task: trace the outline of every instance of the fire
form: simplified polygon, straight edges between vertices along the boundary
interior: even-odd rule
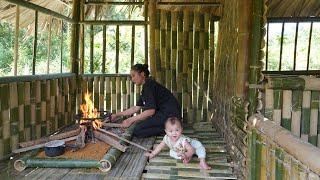
[[[83,118],[89,118],[91,119],[98,118],[99,113],[98,112],[96,108],[94,108],[94,105],[91,99],[91,94],[87,92],[84,96],[85,102],[85,104],[81,104],[80,107],[81,110],[83,114]],[[92,126],[95,128],[93,129],[101,128],[102,124],[101,121],[96,119],[92,121]],[[81,120],[80,124],[81,123],[85,123],[91,120]]]

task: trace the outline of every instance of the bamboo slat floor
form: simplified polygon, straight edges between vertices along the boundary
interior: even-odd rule
[[[225,143],[222,137],[217,133],[215,128],[210,123],[204,122],[196,124],[192,127],[185,127],[183,134],[184,134],[192,138],[197,138],[203,143],[206,148],[207,156],[207,162],[211,165],[212,169],[210,170],[201,170],[198,166],[199,161],[195,156],[188,165],[184,165],[181,161],[171,158],[169,155],[169,149],[165,149],[158,155],[154,158],[149,161],[145,168],[145,173],[142,174],[142,179],[237,179],[233,172],[233,164],[228,162],[228,155],[225,148]],[[155,145],[161,142],[162,138],[160,136],[156,138]]]

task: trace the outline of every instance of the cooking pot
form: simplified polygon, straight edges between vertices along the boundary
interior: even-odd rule
[[[65,142],[61,140],[55,140],[45,143],[45,148],[44,146],[45,154],[46,156],[53,157],[61,155],[65,152]]]

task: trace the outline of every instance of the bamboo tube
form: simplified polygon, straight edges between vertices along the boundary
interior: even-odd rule
[[[127,95],[128,91],[127,93],[126,80],[128,78],[124,77],[121,77],[121,90],[122,88],[121,96],[122,104],[121,102],[122,107],[121,105],[121,111],[125,110],[127,106],[127,99],[128,93]]]
[[[10,110],[9,112],[10,104],[10,89],[9,84],[2,84],[1,87],[1,110],[2,128],[2,135],[3,147],[0,147],[1,148],[2,148],[3,155],[6,155],[10,153],[11,151],[11,130],[10,125],[11,127],[10,120]]]
[[[192,94],[193,100],[193,108],[195,112],[194,113],[194,118],[196,122],[200,121],[199,117],[197,116],[199,115],[198,110],[198,98],[199,94],[198,75],[199,71],[198,67],[199,63],[199,47],[200,39],[199,37],[200,33],[200,29],[199,14],[200,13],[196,12],[194,14],[194,28],[195,26],[194,33],[194,44],[193,63],[193,83],[192,81],[193,89],[193,96]]]
[[[312,145],[304,142],[282,127],[277,125],[273,121],[267,120],[262,116],[257,114],[249,118],[250,127],[255,127],[259,133],[264,133],[269,139],[269,140],[274,142],[280,146],[286,152],[291,155],[302,163],[310,168],[310,170],[316,173],[319,173],[320,162],[313,158],[320,156],[320,150]],[[282,152],[277,154],[277,149],[276,151],[277,157],[281,159]]]
[[[106,96],[105,98],[106,110],[109,110],[111,113],[111,84],[110,77],[105,77],[105,86]]]
[[[99,85],[100,83],[99,87],[100,85],[99,94],[99,110],[103,110],[105,109],[104,102],[105,104],[104,98],[105,100],[105,78],[102,76],[100,76],[99,79]]]
[[[117,101],[116,86],[116,79],[115,77],[111,77],[111,101],[112,113],[116,113],[117,111]]]
[[[204,15],[201,13],[199,16],[200,25],[199,38],[199,50],[198,63],[199,67],[198,76],[198,102],[197,119],[198,121],[202,121],[203,114],[203,110],[204,92],[204,77],[203,79],[204,73],[204,50],[204,27]]]
[[[105,74],[106,64],[106,27],[107,26],[103,25],[103,40],[102,55],[102,62],[101,73],[104,74]]]
[[[94,64],[93,60],[94,62],[94,26],[92,25],[90,25],[90,73],[93,74],[94,70],[93,64]]]
[[[178,12],[177,17],[177,29],[178,33],[177,40],[177,77],[177,98],[179,103],[183,105],[182,97],[183,75],[183,61],[184,63],[183,56],[183,41],[184,43],[183,36],[183,16],[182,12]],[[183,106],[182,108],[184,108]]]
[[[302,90],[320,90],[320,82],[319,78],[313,77],[304,76],[301,76],[297,77],[268,77],[268,79],[267,88],[278,89],[283,89]]]
[[[31,126],[31,140],[36,139],[36,109],[36,81],[35,81],[31,82],[31,84],[30,91],[31,89],[30,98],[31,104],[30,102],[31,116],[30,122]]]
[[[261,137],[258,133],[257,135],[256,141],[255,156],[256,156],[255,161],[255,167],[256,165],[255,169],[256,173],[255,171],[255,176],[258,180],[260,176],[261,178],[261,152],[262,148],[261,145],[262,147],[261,142]]]
[[[9,84],[9,95],[10,99],[9,100],[10,118],[10,129],[11,149],[12,150],[16,149],[18,147],[19,135],[19,118],[18,99],[18,94],[17,83],[15,82]]]
[[[203,45],[204,43],[204,65],[203,84],[203,91],[204,95],[203,106],[203,121],[209,121],[208,111],[209,91],[208,93],[209,75],[209,31],[209,19],[210,15],[207,13],[205,13],[204,16],[204,30],[203,34],[204,38]]]
[[[270,178],[271,180],[275,180],[276,179],[275,172],[276,167],[275,169],[276,160],[274,146],[270,146],[268,150],[268,156],[270,157],[269,160],[269,165],[268,167],[270,171],[269,174],[270,172]]]
[[[269,156],[267,154],[268,147],[263,143],[267,141],[266,140],[265,137],[261,136],[261,145],[260,143],[261,149],[261,161],[260,178],[258,179],[266,180],[264,179],[268,179],[267,168],[268,163],[267,163]]]
[[[99,76],[95,76],[94,79],[94,90],[92,94],[93,94],[94,103],[94,107],[97,108],[99,107],[99,83],[100,85],[99,80]]]
[[[191,119],[191,117],[188,117],[188,110],[190,106],[190,102],[189,99],[191,98],[188,89],[188,63],[189,59],[188,55],[189,41],[189,22],[190,24],[189,17],[189,12],[185,10],[183,12],[183,43],[182,45],[183,49],[183,53],[182,72],[182,80],[181,78],[182,83],[183,103],[183,116],[185,120],[189,123],[189,119]]]
[[[55,123],[55,110],[56,98],[55,98],[57,90],[56,89],[57,85],[54,79],[53,78],[50,82],[50,125],[51,129],[50,132],[54,132],[56,130]],[[28,138],[27,140],[29,140]]]
[[[307,142],[308,142],[308,136],[310,132],[310,114],[311,110],[310,109],[311,95],[311,91],[303,91],[302,109],[301,124],[301,138]]]
[[[30,140],[31,138],[31,106],[30,89],[30,82],[25,82],[24,85],[24,134],[25,140]]]
[[[298,137],[300,137],[300,128],[301,118],[302,100],[302,91],[297,90],[293,90],[295,91],[292,91],[292,125],[292,133]]]
[[[85,40],[84,36],[85,32],[85,29],[83,24],[78,25],[80,26],[79,43],[79,47],[80,45],[79,49],[80,53],[79,51],[80,57],[80,67],[79,74],[84,74],[84,46]],[[82,21],[84,20],[85,8],[84,9],[85,4],[84,6],[84,1],[80,0],[79,5],[80,3],[80,19],[78,20]]]
[[[166,81],[165,83],[166,73],[166,53],[166,12],[163,10],[161,10],[160,13],[160,63],[161,71],[160,69],[161,82],[165,87],[167,83]]]
[[[175,12],[171,12],[171,20],[172,26],[171,24],[172,29],[171,33],[172,41],[172,45],[171,62],[171,66],[172,82],[171,82],[172,87],[172,91],[173,95],[177,98],[177,78],[176,73],[177,75],[176,69],[177,51],[177,13]]]
[[[291,116],[292,100],[292,91],[290,90],[283,90],[283,96],[282,113],[281,126],[287,129],[287,130],[291,131]]]
[[[210,64],[209,73],[210,73],[209,76],[209,97],[212,98],[213,98],[214,93],[213,89],[214,81],[214,69],[215,69],[214,65],[215,49],[215,45],[214,47],[215,40],[214,36],[215,30],[214,25],[215,27],[215,22],[213,17],[211,17],[210,20],[210,24],[209,41],[209,54],[210,52],[209,59],[209,66]],[[208,107],[211,114],[213,113],[213,100],[209,101]]]
[[[56,99],[57,97],[57,113],[56,115],[58,122],[57,128],[64,126],[64,120],[62,118],[62,97],[61,93],[62,91],[63,83],[61,78],[58,78],[57,81],[57,85],[58,85],[57,89],[58,89],[57,95]],[[41,137],[36,137],[39,138]]]
[[[47,135],[47,125],[46,121],[47,117],[47,101],[46,103],[47,95],[46,90],[47,86],[46,86],[47,81],[46,80],[42,80],[44,81],[41,81],[41,119],[40,117],[41,125],[41,137]]]
[[[188,107],[188,123],[193,123],[194,119],[193,116],[194,110],[192,104],[192,90],[193,86],[192,77],[193,57],[193,17],[193,12],[188,12],[189,16],[188,18],[187,16],[189,22],[188,33],[188,48],[187,46],[188,51],[187,58],[188,58],[187,63],[187,89],[189,97],[188,100],[189,100]]]
[[[144,19],[145,23],[144,28],[144,39],[145,47],[144,51],[145,55],[145,64],[149,64],[148,57],[148,23],[147,25],[148,17],[148,3],[150,3],[146,0],[145,2],[144,0]]]
[[[60,159],[40,158],[33,158],[27,157],[15,161],[14,166],[16,170],[22,172],[25,168],[29,167],[48,168],[101,168],[101,164],[99,161],[95,160],[74,160]]]
[[[283,153],[280,149],[276,149],[275,151],[276,159],[277,157],[276,161],[276,165],[275,169],[276,167],[275,173],[276,179],[283,179],[284,169],[283,162],[282,164],[283,160]]]
[[[155,55],[155,47],[156,37],[155,33],[156,19],[156,1],[150,1],[148,5],[148,9],[149,23],[149,29],[150,33],[149,37],[150,41],[149,49],[150,59],[150,69],[151,73],[155,78],[156,76],[156,72]]]
[[[155,53],[155,71],[156,71],[155,75],[156,80],[161,84],[163,83],[161,77],[161,61],[160,52],[161,54],[160,45],[160,14],[160,10],[156,10],[155,15],[155,25],[154,29],[155,37],[155,45],[154,49]]]
[[[281,110],[282,108],[281,109],[283,102],[282,104],[283,97],[282,99],[283,94],[282,96],[282,91],[280,90],[274,90],[274,109],[273,120],[274,120],[276,124],[280,125],[281,123]]]
[[[171,89],[171,81],[172,77],[171,70],[171,36],[171,12],[169,11],[170,12],[166,12],[166,28],[165,26],[166,32],[166,41],[165,39],[166,45],[165,43],[166,49],[165,67],[166,81],[165,79],[166,85],[166,86],[170,91]]]
[[[19,142],[25,141],[24,130],[25,125],[24,118],[24,87],[24,82],[19,82],[18,85],[18,111],[19,117],[18,115],[19,123]],[[3,123],[0,123],[0,127],[1,125]]]
[[[310,120],[310,130],[308,142],[316,146],[317,146],[317,142],[318,126],[318,121],[319,105],[319,91],[312,91],[311,94],[311,103]]]
[[[117,102],[116,112],[120,112],[121,110],[121,104],[122,106],[121,99],[122,99],[121,96],[121,81],[120,77],[116,77],[116,99],[115,99]]]
[[[265,108],[265,114],[264,112],[265,117],[266,117],[271,120],[274,120],[272,119],[273,115],[273,111],[274,107],[273,108],[274,98],[274,94],[273,89],[266,89],[265,92],[266,92],[265,105],[266,103]]]

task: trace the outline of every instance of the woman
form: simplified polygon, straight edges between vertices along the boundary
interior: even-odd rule
[[[136,64],[131,69],[130,74],[133,82],[137,85],[142,85],[142,89],[140,98],[136,104],[136,105],[124,111],[112,115],[111,121],[115,120],[118,116],[128,116],[138,112],[142,109],[145,111],[135,116],[130,117],[122,122],[122,127],[128,127],[135,123],[142,121],[137,124],[134,130],[133,135],[140,138],[163,134],[164,132],[164,125],[167,118],[172,117],[176,117],[181,118],[181,108],[178,102],[171,92],[163,86],[158,83],[149,77],[150,73],[148,69],[148,65]]]

